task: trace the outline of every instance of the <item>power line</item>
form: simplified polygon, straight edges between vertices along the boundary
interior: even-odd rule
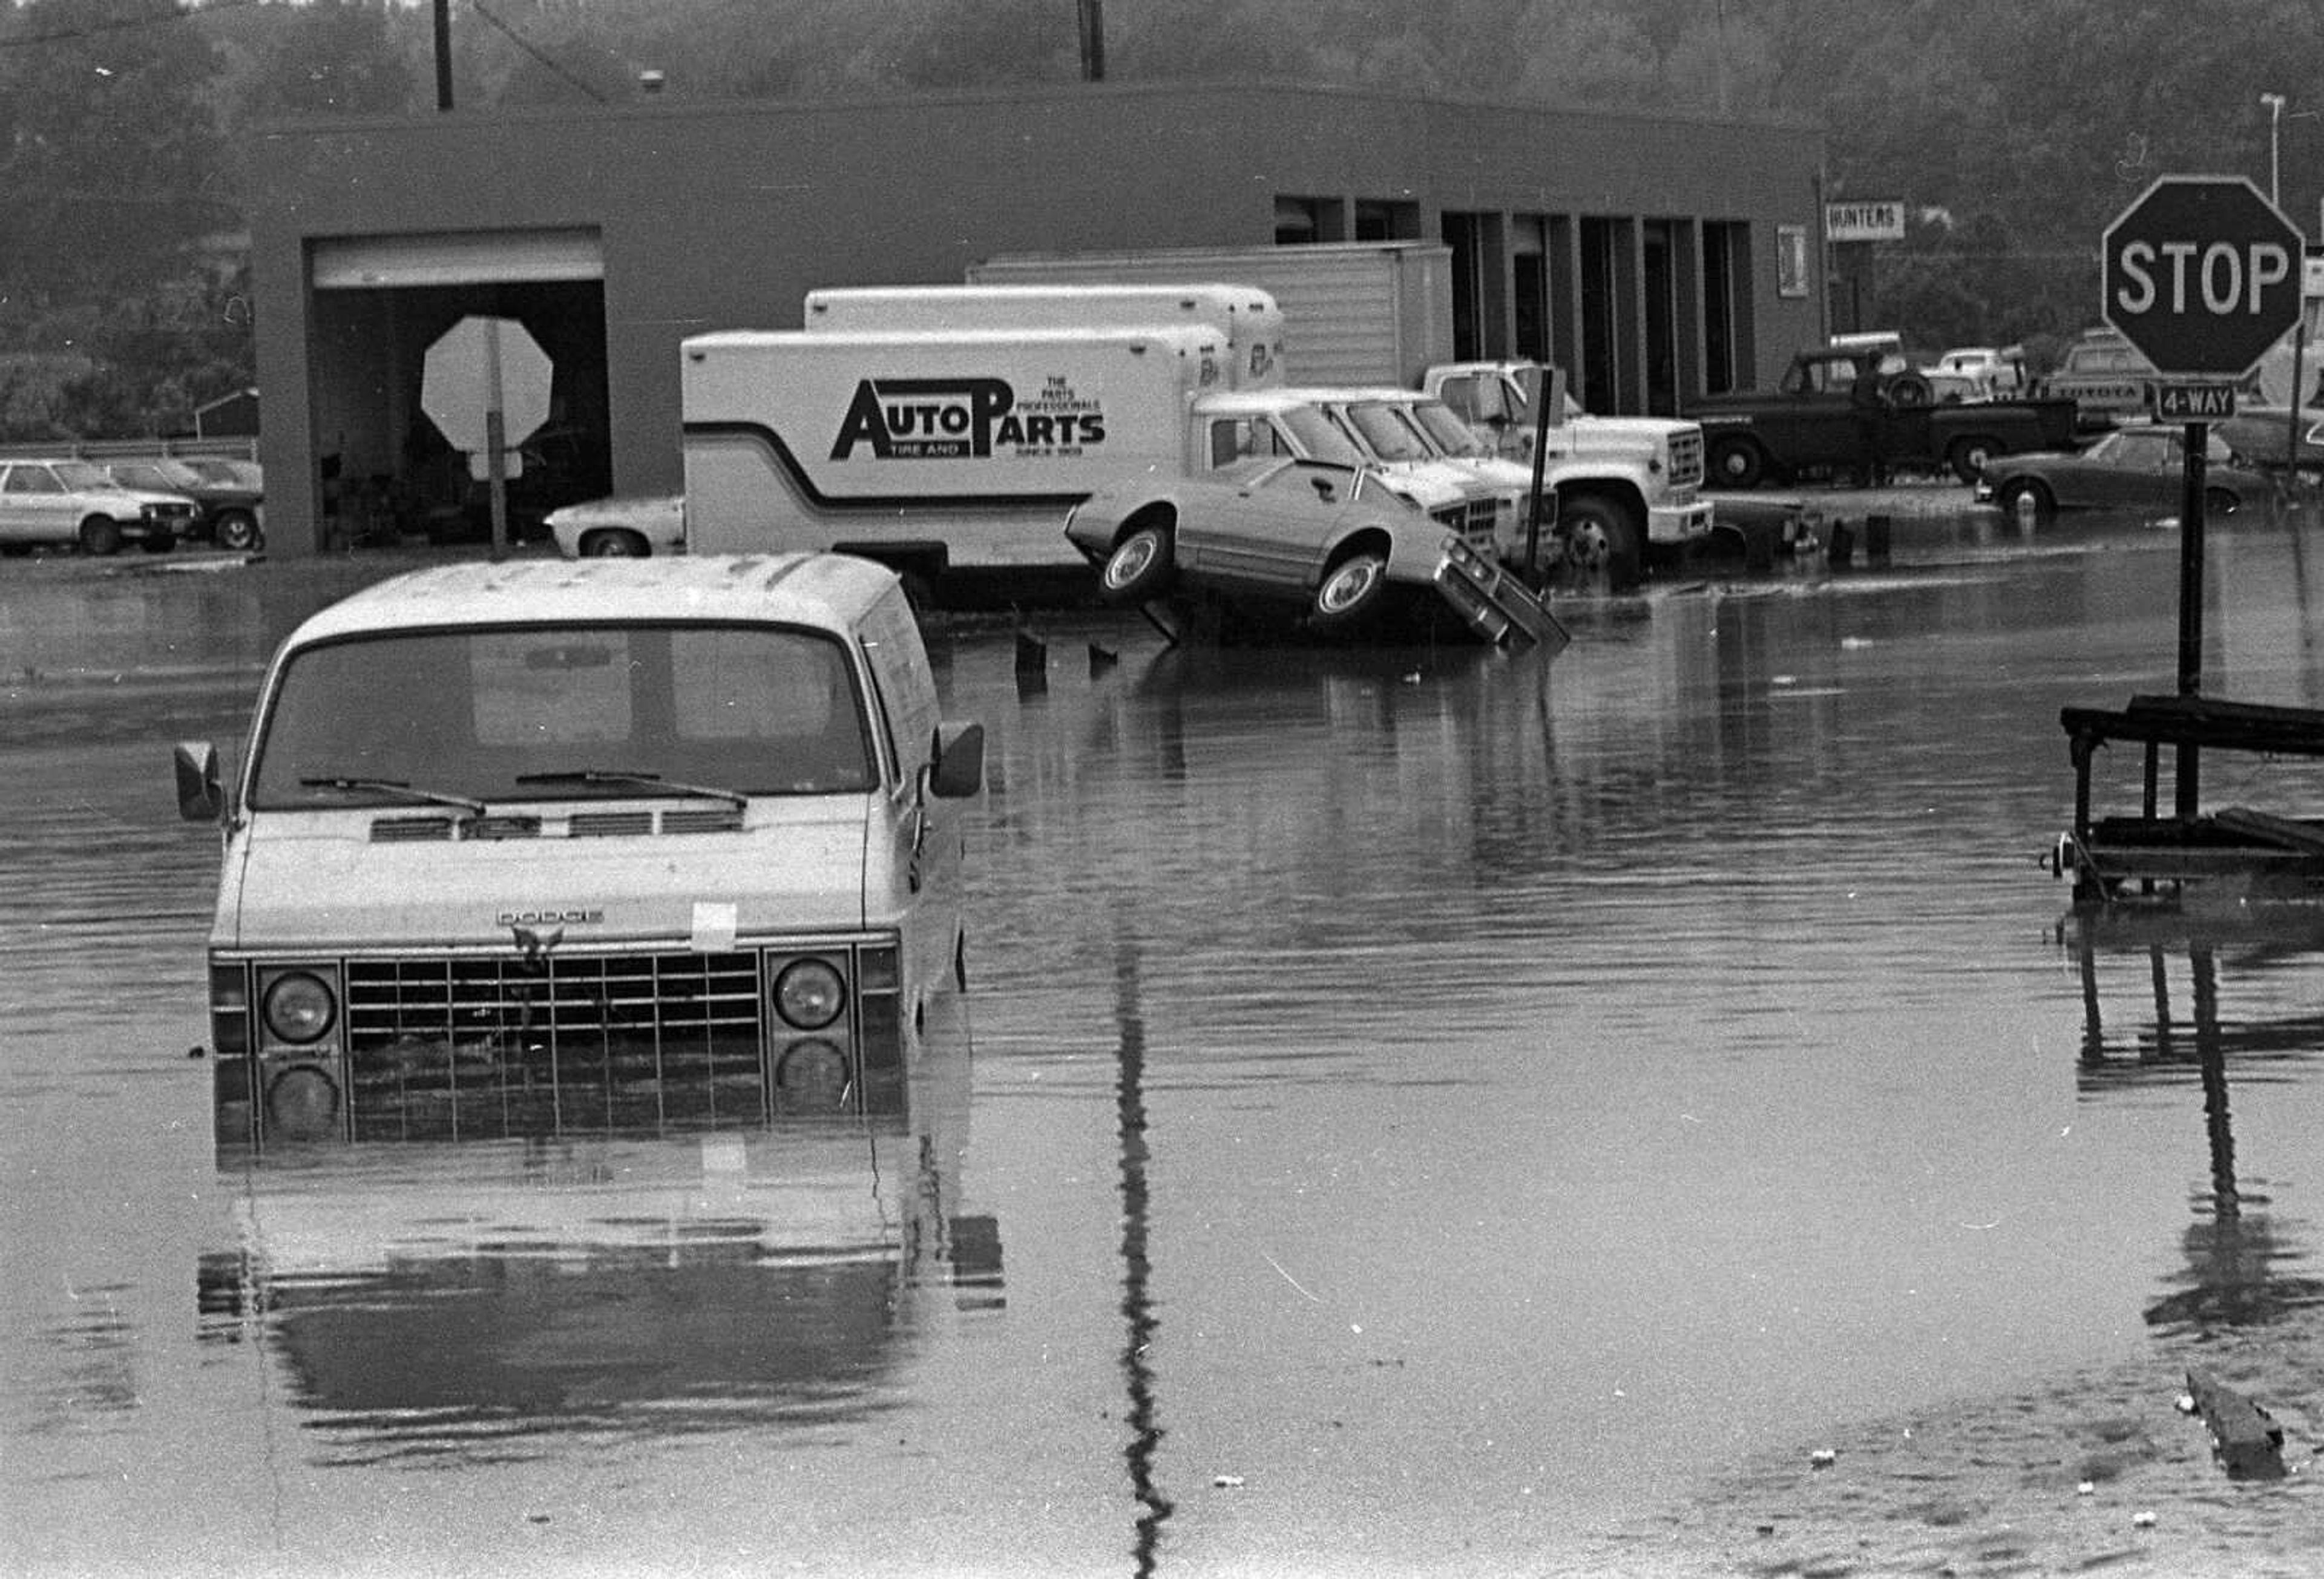
[[[605,96],[591,86],[574,76],[528,42],[476,0],[469,0],[470,8],[480,17],[510,39],[521,50],[559,78],[601,104],[607,102]]]

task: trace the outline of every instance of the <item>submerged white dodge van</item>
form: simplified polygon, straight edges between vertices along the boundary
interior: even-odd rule
[[[858,558],[814,555],[455,565],[405,574],[353,596],[301,623],[272,659],[231,789],[210,743],[178,746],[180,811],[221,824],[225,854],[208,959],[219,1146],[646,1131],[741,1124],[807,1111],[862,1111],[866,1093],[900,1078],[926,1004],[962,978],[962,810],[983,786],[982,727],[939,721],[937,691],[916,621],[895,573]]]

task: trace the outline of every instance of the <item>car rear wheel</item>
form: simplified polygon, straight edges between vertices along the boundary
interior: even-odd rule
[[[2204,498],[2207,517],[2232,515],[2240,509],[2240,496],[2232,490],[2219,487],[2209,487],[2205,490]]]
[[[1174,549],[1172,530],[1166,524],[1148,523],[1135,527],[1115,545],[1101,571],[1101,599],[1111,605],[1136,605],[1154,599],[1167,588],[1174,572]]]
[[[77,540],[82,552],[92,557],[104,557],[117,553],[122,544],[122,533],[118,523],[107,517],[97,514],[82,522],[78,531]]]
[[[2055,514],[2055,501],[2048,488],[2035,479],[2016,477],[2003,485],[1996,495],[1997,503],[2004,512],[2024,526],[2047,523]]]
[[[632,530],[622,528],[596,530],[585,535],[579,543],[579,555],[585,558],[650,558],[650,549],[642,536]]]
[[[221,513],[217,519],[213,530],[213,541],[221,549],[240,551],[254,549],[258,544],[260,534],[255,517],[246,511],[230,510]]]
[[[1334,563],[1325,573],[1314,596],[1310,614],[1311,623],[1319,631],[1336,633],[1362,623],[1376,613],[1388,595],[1388,584],[1387,555],[1376,549],[1360,549]]]

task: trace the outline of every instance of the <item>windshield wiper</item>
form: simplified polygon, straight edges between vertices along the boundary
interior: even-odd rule
[[[514,780],[520,784],[576,784],[595,786],[635,786],[667,794],[725,800],[740,811],[748,808],[748,796],[733,790],[668,780],[657,773],[641,771],[586,769],[521,774]]]
[[[300,778],[298,781],[302,788],[331,790],[347,793],[384,793],[410,803],[438,805],[464,809],[479,817],[488,815],[489,808],[485,802],[466,797],[414,787],[403,780],[380,778],[328,775]]]

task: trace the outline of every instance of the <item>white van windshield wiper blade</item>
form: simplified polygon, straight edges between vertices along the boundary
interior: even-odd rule
[[[520,784],[552,784],[564,783],[596,786],[633,786],[658,792],[687,797],[715,799],[727,801],[739,810],[748,808],[748,796],[731,789],[668,780],[657,773],[641,771],[585,769],[518,775],[515,781]]]
[[[403,780],[368,777],[328,775],[300,778],[298,781],[302,788],[331,790],[347,793],[382,793],[412,803],[439,805],[463,809],[479,817],[489,814],[487,803],[472,798],[415,787]]]

